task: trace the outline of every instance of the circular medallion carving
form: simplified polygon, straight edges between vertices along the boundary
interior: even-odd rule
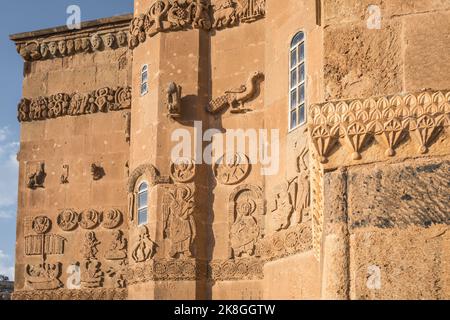
[[[233,185],[238,183],[244,180],[248,175],[250,171],[250,165],[248,157],[245,155],[240,153],[236,153],[232,155],[225,155],[221,157],[214,167],[214,173],[219,183],[227,185]]]
[[[116,228],[121,225],[121,224],[123,220],[123,215],[121,211],[116,209],[111,209],[106,212],[106,214],[104,214],[103,219],[102,226],[107,229],[112,229]]]
[[[58,215],[57,219],[57,223],[60,228],[64,231],[71,231],[77,228],[79,221],[79,217],[78,213],[72,210],[64,210]]]
[[[180,158],[171,164],[170,173],[170,174],[172,178],[175,182],[183,183],[191,182],[195,175],[195,171],[196,167],[194,161],[190,159],[186,158]]]
[[[81,213],[81,215],[79,225],[84,229],[93,229],[97,227],[100,221],[100,213],[95,210],[86,210]]]
[[[32,229],[38,234],[44,234],[48,232],[50,230],[51,226],[51,221],[48,217],[44,216],[39,216],[35,218],[34,219],[32,223]]]

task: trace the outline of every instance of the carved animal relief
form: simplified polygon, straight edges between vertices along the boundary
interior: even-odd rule
[[[45,171],[45,163],[39,163],[38,166],[34,172],[28,174],[28,179],[27,186],[28,188],[33,190],[39,188],[44,188],[44,185],[45,179],[47,175]]]
[[[265,0],[219,0],[212,6],[209,5],[207,0],[157,0],[151,6],[147,13],[134,18],[131,22],[130,27],[130,36],[129,45],[132,49],[146,41],[147,37],[152,37],[161,32],[174,31],[189,28],[195,28],[207,30],[231,27],[240,23],[250,23],[265,16]]]
[[[104,88],[88,93],[75,93],[71,94],[61,93],[47,97],[40,97],[32,99],[23,98],[18,105],[18,119],[20,122],[44,120],[54,118],[66,116],[76,116],[80,115],[123,110],[131,107],[131,87],[119,87],[114,89],[108,88]]]
[[[69,182],[68,177],[69,179],[69,165],[63,165],[63,172],[60,178],[60,179],[61,184],[68,184]]]
[[[91,174],[93,178],[94,181],[97,181],[101,179],[105,176],[105,173],[104,168],[94,163],[92,164],[91,165]]]
[[[194,216],[193,216],[195,208],[194,195],[194,188],[186,185],[175,185],[167,190],[164,196],[163,203],[164,231],[164,238],[170,240],[170,247],[169,256],[173,258],[180,256],[187,257],[192,257],[192,245],[196,236],[196,226]]]
[[[264,78],[264,74],[261,72],[253,72],[249,77],[246,83],[238,88],[225,91],[224,95],[210,101],[209,105],[205,109],[212,114],[222,112],[225,108],[230,107],[232,108],[231,113],[244,113],[253,110],[245,108],[245,103],[253,99],[258,92],[259,88],[260,81]]]

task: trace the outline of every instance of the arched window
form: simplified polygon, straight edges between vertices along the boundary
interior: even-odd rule
[[[305,52],[305,37],[303,32],[299,32],[293,37],[290,48],[290,64],[289,99],[289,128],[292,130],[298,127],[306,122],[306,75]]]
[[[138,191],[137,212],[138,210],[138,225],[147,224],[148,222],[148,183],[144,182],[140,184]]]
[[[148,91],[148,65],[144,65],[141,70],[141,96],[145,95]]]

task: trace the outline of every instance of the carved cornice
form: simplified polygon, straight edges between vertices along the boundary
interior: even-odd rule
[[[79,290],[73,290],[65,289],[42,291],[38,291],[34,290],[30,291],[17,291],[12,294],[12,300],[126,300],[128,294],[127,289],[113,289],[97,288],[99,289]]]
[[[372,137],[379,140],[385,147],[385,155],[392,158],[399,144],[409,136],[417,143],[419,153],[423,154],[427,153],[430,146],[435,142],[435,138],[443,132],[442,128],[450,126],[450,91],[436,91],[376,98],[329,102],[311,106],[309,112],[309,130],[314,147],[320,158],[321,163],[326,163],[333,151],[346,145],[351,152],[352,160],[361,160],[363,151],[371,146]]]
[[[36,121],[49,119],[66,116],[74,116],[104,112],[118,111],[131,108],[131,87],[119,87],[114,89],[106,87],[84,94],[76,93],[70,94],[64,93],[60,93],[46,97],[40,97],[31,99],[23,98],[18,105],[18,118],[19,122]]]
[[[17,52],[22,56],[25,61],[32,61],[56,58],[70,56],[75,54],[117,49],[123,47],[128,47],[129,34],[128,33],[129,25],[132,15],[121,16],[102,19],[92,21],[81,23],[81,29],[77,30],[69,30],[66,26],[13,35],[9,38],[16,43]]]
[[[148,37],[152,37],[161,32],[173,31],[191,28],[207,30],[217,30],[238,25],[241,23],[249,23],[257,20],[265,16],[265,0],[217,0],[211,6],[208,0],[188,0],[184,1],[174,0],[157,0],[151,6],[147,12],[136,17],[132,21],[130,25],[130,37],[129,46],[132,49],[145,42]]]

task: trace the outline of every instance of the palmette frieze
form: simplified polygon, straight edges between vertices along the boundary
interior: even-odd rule
[[[344,101],[329,102],[310,106],[309,112],[309,125],[311,138],[316,151],[320,158],[320,163],[326,163],[336,149],[346,146],[353,160],[361,160],[363,151],[371,146],[372,141],[379,140],[385,149],[385,156],[390,157],[395,156],[397,147],[409,138],[417,145],[418,154],[425,154],[443,131],[442,129],[450,125],[450,91],[434,91],[413,94],[389,96],[377,98],[359,99]]]
[[[131,108],[131,87],[124,87],[110,88],[106,87],[91,92],[82,94],[77,92],[72,94],[60,93],[46,97],[39,97],[30,99],[22,98],[18,105],[18,118],[19,122],[26,122],[44,120],[67,116],[75,116],[98,113],[105,113],[115,111],[119,111]]]

